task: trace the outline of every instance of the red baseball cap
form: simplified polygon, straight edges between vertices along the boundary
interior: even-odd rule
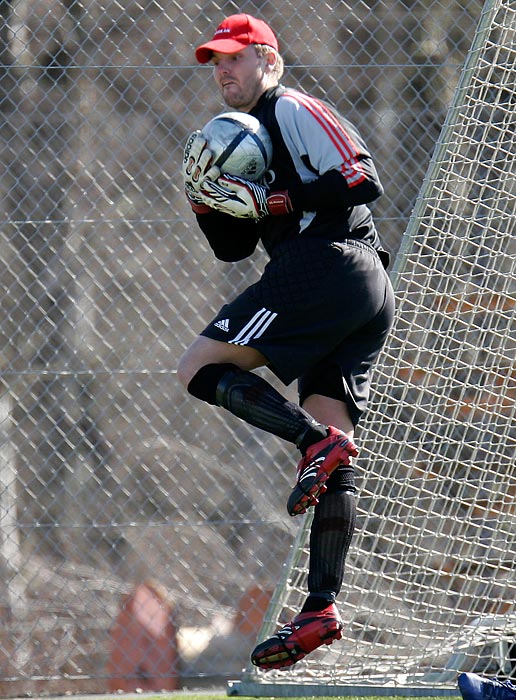
[[[202,64],[207,63],[211,59],[213,51],[230,54],[238,52],[251,44],[262,44],[270,46],[278,51],[278,41],[272,29],[263,21],[247,14],[236,14],[228,17],[219,25],[212,40],[198,47],[195,52],[197,61]]]

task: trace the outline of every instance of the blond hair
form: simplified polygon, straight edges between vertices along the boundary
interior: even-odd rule
[[[265,57],[271,53],[275,55],[276,59],[275,63],[270,75],[274,79],[279,82],[284,72],[284,63],[283,59],[277,50],[272,47],[268,45],[262,44],[255,44],[255,48],[257,53],[259,57]]]

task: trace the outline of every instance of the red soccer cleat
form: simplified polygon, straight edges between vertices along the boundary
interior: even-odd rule
[[[308,508],[317,504],[319,496],[327,490],[325,483],[338,465],[350,465],[350,457],[358,455],[358,450],[350,438],[343,432],[329,425],[327,437],[309,447],[297,468],[297,482],[287,502],[287,510],[291,516],[305,513]]]
[[[257,646],[251,654],[251,660],[254,665],[264,670],[279,669],[291,666],[319,647],[324,644],[328,645],[337,639],[341,639],[343,624],[335,604],[331,604],[321,611],[301,613],[270,638]]]

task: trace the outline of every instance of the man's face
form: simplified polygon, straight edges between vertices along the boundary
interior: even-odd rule
[[[224,101],[228,107],[240,111],[249,112],[254,106],[263,92],[268,86],[268,77],[270,73],[267,58],[258,56],[255,47],[251,45],[236,53],[224,54],[213,51],[212,62],[214,69],[214,78],[221,92]]]

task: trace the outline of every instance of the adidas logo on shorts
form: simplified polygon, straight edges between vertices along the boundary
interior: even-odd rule
[[[229,332],[229,319],[224,319],[219,321],[214,324],[215,326],[216,327],[226,332]]]

